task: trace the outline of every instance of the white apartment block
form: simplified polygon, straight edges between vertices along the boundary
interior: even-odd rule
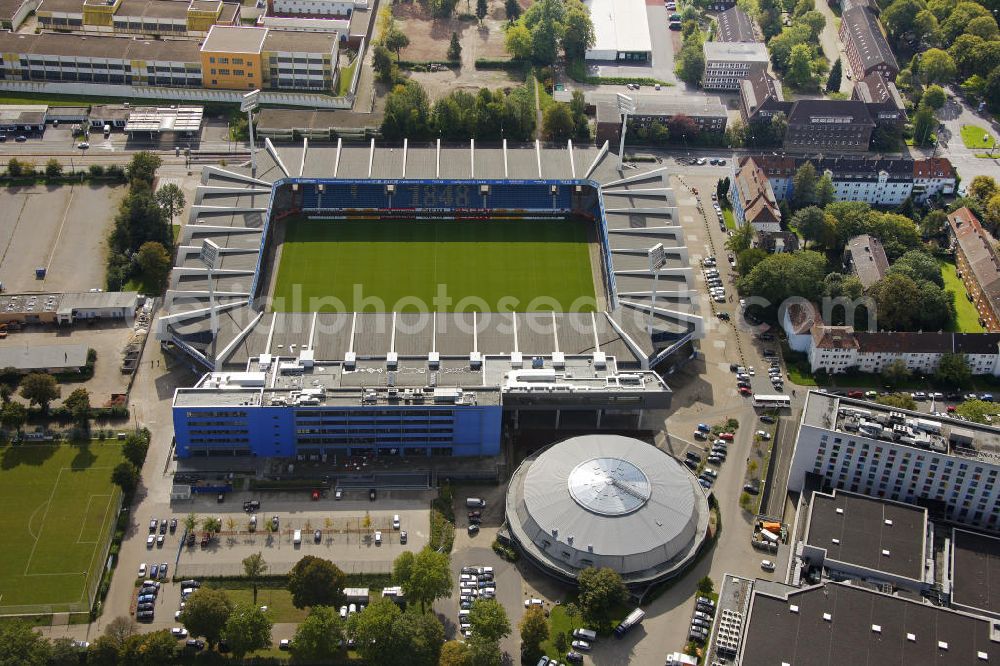
[[[741,81],[750,77],[753,73],[766,70],[769,61],[766,47],[763,43],[735,42],[706,42],[703,46],[705,66],[701,87],[705,90],[739,91]]]
[[[369,6],[367,0],[360,0],[356,2],[352,0],[272,0],[272,13],[280,15],[329,16],[349,16],[356,9],[365,9]]]
[[[1000,429],[963,421],[892,408],[870,402],[810,391],[803,411],[788,478],[788,490],[803,491],[808,477],[824,486],[927,507],[932,518],[940,518],[964,525],[996,532],[1000,529]]]

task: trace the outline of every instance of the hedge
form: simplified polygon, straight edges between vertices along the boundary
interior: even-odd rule
[[[518,72],[523,71],[527,64],[518,60],[506,59],[476,58],[475,63],[475,68],[486,70],[502,70]]]

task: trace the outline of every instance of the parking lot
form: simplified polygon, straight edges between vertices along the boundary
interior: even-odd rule
[[[184,528],[162,548],[177,559],[177,576],[184,578],[243,575],[242,559],[253,553],[262,552],[272,574],[285,574],[306,554],[330,559],[347,573],[391,573],[393,560],[406,549],[417,553],[429,540],[429,500],[424,493],[383,491],[375,503],[357,493],[337,502],[331,497],[312,502],[262,497],[256,531],[249,530],[250,513],[242,511],[240,498],[227,498],[225,503],[196,510],[200,520],[209,515],[221,519],[222,530],[205,548],[200,545],[204,531],[199,524],[194,546],[181,545]],[[186,514],[184,502],[174,502],[175,516],[183,519]],[[278,531],[270,532],[264,524],[274,516],[278,516]],[[393,517],[397,513],[400,518],[400,530],[393,529]],[[295,530],[301,531],[301,544],[294,544]],[[400,544],[401,531],[407,532],[407,544]],[[320,530],[320,541],[315,541],[315,530]],[[376,532],[380,532],[381,542],[376,544]]]
[[[69,185],[48,187],[44,186],[9,187],[0,192],[0,280],[5,291],[11,293],[49,291],[53,292],[84,291],[93,288],[101,288],[105,285],[106,239],[118,204],[125,192],[124,186]],[[47,268],[45,279],[36,279],[35,269],[41,267]]]

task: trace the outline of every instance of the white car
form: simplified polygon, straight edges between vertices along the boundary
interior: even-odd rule
[[[146,547],[151,550],[154,546],[156,539],[154,535],[149,535],[146,540]]]
[[[138,577],[143,578],[146,576],[147,570],[147,563],[142,563],[139,565],[138,572]]]
[[[182,627],[173,627],[171,630],[171,634],[178,639],[183,639],[187,637],[188,633],[186,629]]]
[[[762,560],[760,564],[761,568],[766,571],[770,572],[774,571],[776,567],[775,563],[769,560]]]
[[[401,525],[400,521],[400,517],[398,514],[394,514],[396,515],[393,515],[392,525],[394,530],[399,530]]]
[[[538,606],[540,607],[544,605],[542,599],[532,598],[528,598],[530,599],[525,599],[524,604],[524,608],[528,608],[532,606]]]
[[[381,531],[375,531],[374,535],[374,539],[375,545],[381,545],[382,541],[382,535]]]

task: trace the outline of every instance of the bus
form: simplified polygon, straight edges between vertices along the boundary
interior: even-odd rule
[[[791,397],[787,395],[770,395],[754,393],[752,397],[752,406],[768,409],[773,409],[790,408],[791,404]]]

